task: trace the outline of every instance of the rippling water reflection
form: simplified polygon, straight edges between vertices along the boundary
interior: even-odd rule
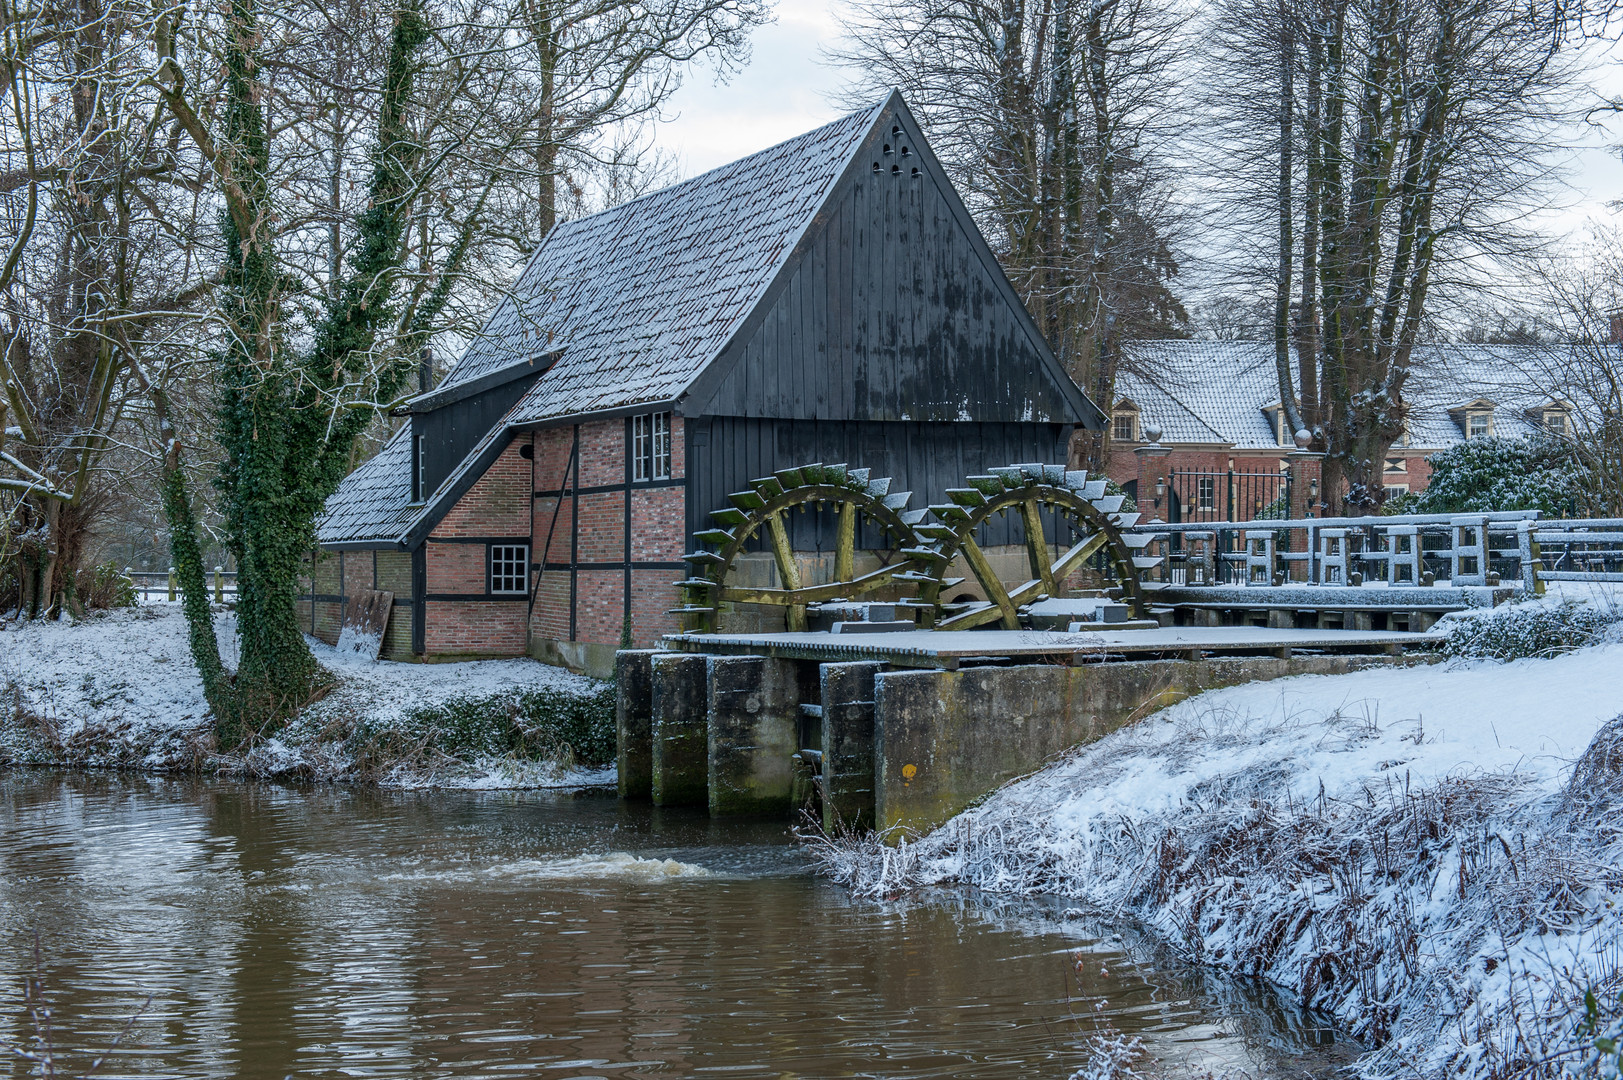
[[[1082,1063],[1081,1040],[1103,1022],[1145,1037],[1162,1057],[1205,1065],[1264,1064],[1275,1076],[1328,1067],[1327,1034],[1265,993],[1153,963],[1146,952],[1047,906],[952,893],[887,905],[857,903],[811,875],[781,826],[718,824],[700,816],[549,793],[407,794],[0,771],[0,1041],[27,1043],[33,1032],[20,1003],[37,932],[62,1071],[79,1070],[151,999],[98,1076],[540,1076],[555,1080],[681,1076],[1063,1078]]]

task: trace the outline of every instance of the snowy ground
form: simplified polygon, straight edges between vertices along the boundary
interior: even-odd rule
[[[1607,722],[1623,714],[1623,637],[1615,626],[1594,645],[1548,659],[1472,661],[1253,684],[1201,694],[1072,754],[899,850],[861,842],[834,843],[821,850],[828,870],[864,894],[883,895],[921,885],[963,883],[998,892],[1058,894],[1134,917],[1191,957],[1238,973],[1269,978],[1380,1048],[1363,1061],[1366,1076],[1547,1076],[1577,1060],[1576,1023],[1585,989],[1595,988],[1604,1014],[1618,1011],[1623,971],[1623,724],[1610,728],[1576,781],[1573,768]],[[1526,608],[1549,611],[1562,601],[1554,597]]]
[[[132,609],[96,613],[80,623],[0,621],[0,764],[9,761],[178,769],[204,764],[208,711],[187,644],[184,618],[177,603],[149,602]],[[265,775],[295,774],[342,778],[346,762],[319,736],[338,725],[386,727],[415,707],[436,705],[455,699],[547,688],[573,694],[588,694],[602,684],[528,659],[426,665],[369,661],[308,638],[318,660],[338,677],[338,687],[299,716],[283,739],[262,743],[240,762],[212,764]],[[553,764],[485,757],[398,773],[385,779],[401,786],[532,787],[613,783],[613,769],[556,768]],[[221,608],[215,624],[228,666],[234,663],[235,615]]]

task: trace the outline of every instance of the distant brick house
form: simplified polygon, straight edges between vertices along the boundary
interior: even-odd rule
[[[1283,472],[1295,444],[1281,408],[1272,343],[1167,340],[1130,344],[1130,367],[1119,376],[1111,420],[1111,475],[1137,498],[1141,508],[1169,521],[1244,519],[1265,510],[1284,496]],[[1469,438],[1491,435],[1518,437],[1544,430],[1571,431],[1572,404],[1544,390],[1540,349],[1520,346],[1436,345],[1419,347],[1404,395],[1409,411],[1407,430],[1386,457],[1382,472],[1388,496],[1425,489],[1431,473],[1426,457]],[[1161,429],[1160,443],[1172,453],[1154,458],[1153,475],[1140,476],[1141,460],[1131,451],[1145,444],[1145,428],[1152,423]]]
[[[608,671],[624,627],[641,646],[676,628],[674,583],[710,514],[752,479],[809,462],[846,462],[895,479],[895,488],[938,493],[993,464],[1064,460],[1076,428],[1102,429],[1106,418],[1065,375],[948,181],[898,94],[875,106],[699,177],[552,230],[515,286],[441,385],[409,403],[410,422],[329,499],[302,611],[313,634],[334,640],[344,597],[372,587],[395,593],[395,607],[383,644],[386,656],[437,659],[527,654],[597,673]]]

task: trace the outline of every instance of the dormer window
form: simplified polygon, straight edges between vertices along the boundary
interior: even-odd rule
[[[1116,442],[1134,442],[1139,441],[1138,432],[1138,414],[1136,410],[1124,409],[1115,411],[1112,418],[1112,440]]]
[[[1466,439],[1490,437],[1494,434],[1493,417],[1496,403],[1486,398],[1478,398],[1452,407],[1448,411],[1460,428]]]
[[[1571,426],[1570,413],[1564,408],[1553,407],[1542,410],[1542,425],[1547,432],[1558,437],[1566,437],[1571,435]]]

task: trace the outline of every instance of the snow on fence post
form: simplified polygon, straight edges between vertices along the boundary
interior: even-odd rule
[[[1539,546],[1535,534],[1535,530],[1539,524],[1537,520],[1524,520],[1516,523],[1521,573],[1525,589],[1529,594],[1537,596],[1545,594],[1545,586],[1539,572],[1541,567]]]
[[[167,581],[167,597],[169,602],[174,602],[176,598],[176,574],[175,567],[172,566],[168,568]]]
[[[213,577],[214,593],[215,603],[223,603],[224,596],[223,591],[223,578],[222,580],[223,567],[217,565],[214,569]]]

